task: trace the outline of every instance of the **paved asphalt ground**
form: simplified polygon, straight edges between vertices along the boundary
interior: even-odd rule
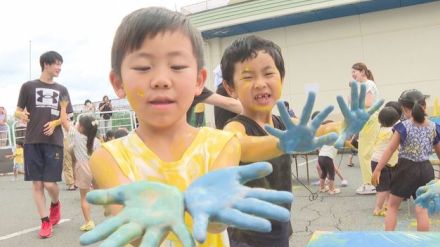
[[[348,155],[338,155],[336,161],[349,183],[348,187],[341,188],[341,194],[331,196],[327,194],[318,194],[317,198],[312,198],[311,193],[294,178],[293,192],[295,197],[292,209],[292,224],[294,232],[289,245],[299,247],[306,246],[314,230],[339,231],[358,231],[383,230],[383,217],[372,216],[375,195],[358,195],[354,192],[361,182],[360,169],[356,158],[354,167],[346,167]],[[62,218],[64,222],[54,227],[54,234],[52,238],[42,240],[37,237],[39,221],[31,194],[31,183],[22,181],[24,177],[20,177],[20,181],[11,182],[12,176],[0,176],[0,247],[36,247],[61,246],[65,247],[80,246],[78,240],[81,233],[78,228],[82,223],[82,215],[79,204],[79,191],[66,191],[64,184],[60,183],[61,188]],[[404,202],[399,213],[398,224],[398,230],[405,231],[414,231],[416,226],[412,202]],[[301,156],[298,160],[299,170],[299,179],[301,183],[307,184],[306,167],[305,160]],[[318,179],[315,167],[316,163],[316,156],[309,156],[310,183]],[[92,214],[97,224],[104,219],[101,208],[97,206],[92,206]],[[435,216],[432,220],[432,231],[440,232],[440,216]],[[309,188],[314,192],[318,190],[318,186],[309,185]],[[337,178],[335,183],[339,184],[341,180]],[[295,164],[291,169],[295,171]]]

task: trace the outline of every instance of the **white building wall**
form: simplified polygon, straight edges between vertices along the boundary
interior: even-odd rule
[[[271,40],[278,44],[282,48],[286,69],[286,75],[283,91],[283,99],[288,100],[295,112],[300,113],[305,102],[307,90],[311,89],[318,90],[318,96],[315,105],[315,110],[322,109],[329,104],[335,104],[334,119],[340,118],[335,95],[349,96],[349,90],[348,83],[351,79],[351,65],[357,62],[364,62],[373,73],[376,82],[381,95],[386,100],[396,100],[404,89],[416,88],[427,94],[432,95],[431,99],[440,96],[440,2],[430,3],[354,16],[340,18],[262,31],[255,34]],[[207,66],[210,72],[221,60],[221,51],[239,36],[207,40]],[[213,76],[211,72],[206,84],[213,90]],[[208,123],[213,122],[212,109],[208,108]],[[429,100],[429,107],[433,100]]]

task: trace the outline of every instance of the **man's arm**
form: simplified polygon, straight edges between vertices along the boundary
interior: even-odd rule
[[[216,106],[238,114],[242,113],[242,106],[240,102],[236,99],[228,97],[226,97],[216,93],[214,93],[208,97],[202,101],[202,102]]]
[[[15,112],[14,114],[15,118],[20,120],[24,122],[29,122],[29,116],[30,114],[25,110],[23,108],[17,107]]]

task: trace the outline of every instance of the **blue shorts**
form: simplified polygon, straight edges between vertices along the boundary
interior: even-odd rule
[[[62,180],[61,178],[63,166],[63,147],[51,144],[38,144],[24,144],[25,177],[25,181],[34,181],[53,182],[57,182]]]

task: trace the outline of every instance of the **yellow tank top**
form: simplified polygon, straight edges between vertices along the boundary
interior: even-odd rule
[[[198,133],[194,140],[184,154],[178,161],[166,162],[162,160],[145,145],[135,132],[132,132],[127,136],[105,143],[102,145],[114,158],[123,173],[129,180],[134,181],[146,180],[159,182],[175,186],[182,192],[197,178],[209,172],[213,163],[221,152],[232,138],[234,134],[214,129],[204,127],[199,129]],[[202,247],[229,247],[229,242],[226,230],[219,234],[208,234],[205,243],[196,245]],[[178,247],[182,246],[173,233],[170,233],[167,238],[161,246],[167,246]],[[192,231],[192,224],[190,215],[185,212],[185,221],[189,230]]]

